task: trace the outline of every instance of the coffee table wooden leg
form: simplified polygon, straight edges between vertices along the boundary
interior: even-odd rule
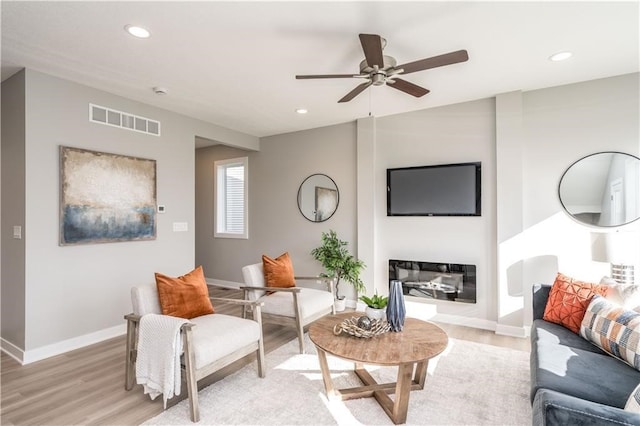
[[[330,400],[340,396],[335,390],[329,369],[325,351],[318,347],[316,347],[321,370],[323,380],[327,397]]]
[[[414,378],[414,383],[417,384],[420,390],[424,389],[428,367],[428,360],[424,360],[424,361],[416,363]]]
[[[391,415],[392,421],[396,424],[402,424],[406,422],[410,392],[411,388],[414,363],[410,363],[400,364],[398,368],[398,373],[393,410],[392,417]]]

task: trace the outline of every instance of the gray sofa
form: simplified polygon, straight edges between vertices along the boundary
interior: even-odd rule
[[[640,415],[623,410],[631,393],[640,382],[640,372],[623,362],[603,351],[580,336],[560,325],[542,320],[551,285],[534,285],[533,292],[533,322],[531,330],[531,392],[533,425],[640,425]]]

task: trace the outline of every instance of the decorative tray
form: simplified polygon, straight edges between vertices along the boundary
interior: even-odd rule
[[[370,319],[365,316],[359,317],[352,317],[344,320],[340,323],[335,325],[333,331],[336,336],[344,332],[350,335],[361,338],[370,338],[390,331],[390,326],[387,321],[379,319]]]

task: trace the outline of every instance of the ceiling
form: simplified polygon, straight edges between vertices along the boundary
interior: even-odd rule
[[[526,91],[639,71],[639,1],[504,2],[381,2],[112,2],[2,1],[2,80],[26,67],[259,137],[347,122],[370,115],[383,116],[488,97],[516,90]],[[357,79],[295,80],[295,74],[332,74],[357,73],[360,61],[364,58],[358,37],[359,33],[379,34],[388,40],[384,54],[394,56],[400,64],[461,49],[469,51],[469,61],[415,73],[402,78],[432,90],[420,99],[384,86],[369,88],[350,102],[338,104],[338,100],[363,81]],[[122,29],[128,24],[142,25],[151,31],[151,37],[143,40],[132,37]],[[550,62],[548,56],[563,50],[573,51],[573,57],[563,62]],[[168,89],[167,95],[156,95],[151,88],[158,86]],[[305,107],[309,112],[302,116],[294,110]]]

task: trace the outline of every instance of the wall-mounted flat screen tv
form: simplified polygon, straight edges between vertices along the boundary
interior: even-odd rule
[[[477,162],[400,168],[387,169],[387,216],[481,216],[481,163]]]

